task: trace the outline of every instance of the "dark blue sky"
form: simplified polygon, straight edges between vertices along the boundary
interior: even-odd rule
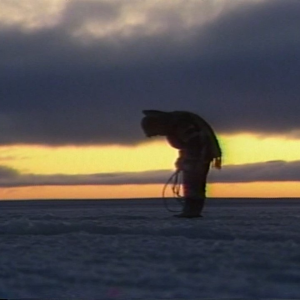
[[[299,77],[300,73],[300,0],[239,1],[240,5],[232,5],[230,1],[215,1],[214,8],[209,1],[182,1],[168,7],[155,1],[145,1],[145,7],[135,1],[83,1],[76,0],[67,2],[58,15],[56,22],[46,26],[40,19],[36,26],[26,24],[26,13],[21,6],[15,8],[24,18],[19,22],[0,20],[0,144],[20,143],[57,145],[70,144],[133,144],[145,139],[139,127],[142,109],[190,110],[200,114],[220,133],[251,132],[266,134],[296,134],[299,129],[300,93]],[[130,20],[122,25],[126,8],[132,15],[132,20],[139,15],[134,5],[143,12],[144,21],[130,25]],[[2,11],[8,2],[4,1]]]

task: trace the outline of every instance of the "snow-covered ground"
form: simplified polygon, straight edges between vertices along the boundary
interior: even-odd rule
[[[103,299],[190,299],[213,298],[300,298],[300,200],[285,199],[277,200],[243,200],[209,199],[206,205],[203,218],[195,219],[176,219],[164,208],[162,200],[64,201],[48,201],[0,202],[0,298]]]

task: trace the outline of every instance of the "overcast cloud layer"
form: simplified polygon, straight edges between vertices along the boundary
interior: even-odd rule
[[[239,1],[195,0],[162,1],[80,0],[23,1],[1,0],[0,8],[0,144],[28,143],[57,145],[64,144],[130,144],[139,142],[144,138],[139,126],[142,109],[189,110],[197,112],[210,122],[219,134],[246,131],[269,134],[295,134],[300,128],[298,113],[300,109],[300,86],[298,82],[300,73],[300,0]]]
[[[95,185],[112,185],[135,184],[165,184],[168,179],[172,174],[171,170],[136,172],[108,173],[104,173],[80,175],[70,175],[60,174],[50,175],[28,174],[23,174],[11,168],[0,166],[0,187],[44,186]],[[212,170],[208,177],[208,183],[229,183],[281,181],[300,181],[300,161],[289,162],[279,161],[272,161],[268,162],[248,164],[244,165],[233,165],[225,166],[222,171],[216,170]]]

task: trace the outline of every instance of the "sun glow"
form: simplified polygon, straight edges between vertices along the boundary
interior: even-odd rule
[[[0,151],[0,158],[1,164],[18,170],[23,173],[46,174],[85,174],[100,173],[123,172],[134,172],[150,170],[169,169],[173,167],[176,156],[176,152],[163,142],[160,141],[148,142],[135,147],[107,146],[75,147],[47,147],[21,146],[3,147]]]
[[[0,150],[0,160],[1,164],[19,170],[23,173],[46,174],[83,174],[115,172],[134,172],[150,170],[172,169],[177,156],[177,151],[173,149],[163,140],[153,140],[133,147],[111,146],[102,146],[78,147],[74,146],[58,147],[24,146],[18,146],[2,147]],[[300,141],[276,137],[262,138],[258,136],[249,134],[241,134],[239,135],[227,135],[220,137],[220,142],[223,153],[223,160],[225,165],[236,164],[241,164],[277,160],[294,161],[300,159]]]
[[[229,135],[221,136],[220,141],[224,156],[224,160],[225,164],[240,164],[280,160],[291,161],[300,160],[300,140],[295,140],[283,137],[270,137],[251,134],[241,134],[237,135]]]
[[[150,185],[131,185],[109,186],[45,186],[33,187],[7,188],[0,188],[0,200],[15,200],[38,199],[116,199],[139,198],[158,198],[162,197],[163,185]],[[260,198],[276,198],[281,197],[285,198],[300,197],[300,186],[298,182],[254,182],[250,183],[208,184],[207,189],[207,197],[210,198]],[[172,197],[170,189],[166,193],[166,197]]]
[[[169,146],[165,140],[154,139],[132,147],[110,146],[70,147],[14,146],[0,147],[0,166],[12,168],[23,174],[38,174],[42,175],[61,174],[85,174],[127,172],[137,172],[149,170],[174,169],[174,163],[177,157],[177,151]],[[279,137],[263,137],[251,134],[241,134],[237,135],[220,135],[220,142],[224,156],[224,165],[253,163],[275,160],[295,161],[300,160],[300,141]],[[80,186],[40,187],[0,188],[0,199],[57,198],[118,198],[161,197],[162,185],[149,185]],[[220,184],[216,183],[208,185],[208,197],[297,197],[300,193],[298,183],[282,182],[255,182],[253,183],[232,183]]]

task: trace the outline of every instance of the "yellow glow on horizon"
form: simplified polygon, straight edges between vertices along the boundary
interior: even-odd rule
[[[124,172],[137,172],[149,170],[172,169],[178,154],[176,149],[171,148],[165,140],[157,139],[153,139],[133,147],[117,146],[91,146],[87,147],[81,146],[50,147],[36,146],[12,146],[0,147],[0,164],[9,167],[19,170],[22,173],[45,174],[84,174],[101,173]],[[260,137],[256,135],[248,134],[241,134],[237,135],[221,135],[219,139],[223,153],[223,165],[254,163],[275,160],[295,161],[300,159],[300,140],[294,140],[281,137]]]
[[[295,161],[300,159],[300,140],[291,139],[280,136],[273,136],[269,137],[252,134],[239,134],[235,135],[225,135],[220,137],[220,141],[223,152],[224,159],[223,160],[226,165],[237,164],[241,164],[261,162],[276,160]]]
[[[298,182],[252,182],[248,183],[223,183],[221,184],[217,183],[208,185],[208,197],[225,198],[247,198],[245,197],[256,198],[300,198],[300,186]]]
[[[162,198],[162,193],[163,185],[155,184],[157,185],[131,185],[109,186],[51,186],[31,187],[9,188],[0,188],[0,200],[45,199],[120,199],[143,198]],[[300,198],[300,186],[298,182],[253,182],[251,183],[240,183],[208,184],[207,189],[207,197],[210,198],[266,198],[277,198],[281,197],[292,198]],[[172,197],[170,189],[166,192],[166,197]]]
[[[74,146],[56,147],[28,146],[0,146],[0,166],[13,168],[24,174],[39,174],[43,175],[58,174],[83,174],[125,172],[137,172],[149,170],[173,169],[177,154],[176,149],[171,148],[165,140],[157,139],[151,139],[144,143],[132,147],[114,146],[102,146],[78,147]],[[224,165],[236,164],[242,164],[275,160],[295,161],[300,160],[300,141],[281,137],[264,137],[248,134],[241,134],[237,135],[225,135],[219,137],[224,156]],[[53,187],[1,188],[0,199],[51,198],[108,198],[161,197],[162,186],[156,185],[125,185],[121,186],[67,186]],[[299,183],[273,182],[275,183],[256,182],[252,183],[210,184],[208,188],[208,196],[215,197],[297,197],[300,193]]]
[[[93,186],[46,186],[30,187],[8,188],[0,188],[0,199],[3,200],[36,199],[116,199],[157,197],[161,196],[162,185],[118,185],[97,186],[91,185]]]
[[[0,159],[3,165],[17,169],[23,173],[46,174],[85,174],[100,173],[123,172],[136,172],[149,170],[172,169],[177,155],[177,151],[169,147],[165,141],[154,140],[135,147],[107,146],[74,147],[69,146],[63,147],[19,146],[15,146],[0,148]],[[3,157],[1,160],[1,153]]]

